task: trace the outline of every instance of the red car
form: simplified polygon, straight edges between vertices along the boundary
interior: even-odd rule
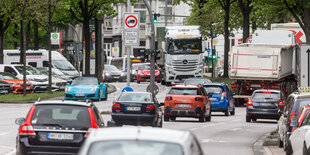
[[[310,105],[309,105],[302,107],[297,117],[297,124],[293,124],[292,132],[293,132],[300,126],[301,126],[302,123],[306,115],[306,114],[310,112]]]
[[[23,93],[23,80],[19,79],[13,75],[9,73],[4,72],[0,72],[0,80],[3,81],[4,81],[10,84],[11,86],[12,93]],[[27,93],[32,93],[33,91],[33,86],[32,86],[30,81],[26,80],[26,85],[27,85],[26,89]]]
[[[149,80],[150,79],[150,75],[151,65],[148,63],[146,63],[140,66],[139,67],[137,70],[137,83],[138,83]],[[155,69],[155,81],[160,82],[160,72],[158,67],[156,64]]]

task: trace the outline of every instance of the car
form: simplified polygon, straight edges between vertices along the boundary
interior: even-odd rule
[[[233,97],[233,95],[227,85],[223,83],[212,83],[208,84],[204,84],[203,86],[208,95],[213,95],[209,98],[211,101],[211,111],[214,112],[224,112],[225,116],[234,115],[235,115],[235,101]]]
[[[198,118],[200,122],[211,121],[211,102],[208,97],[206,92],[202,85],[173,85],[165,98],[164,106],[165,104],[164,111],[164,121],[175,120],[176,120],[176,117],[191,117]]]
[[[291,137],[290,135],[288,144],[290,145],[289,148],[292,148],[292,153],[297,154],[304,154],[302,153],[308,154],[310,153],[308,149],[307,149],[309,145],[310,139],[308,140],[305,139],[310,137],[306,135],[310,135],[310,105],[306,105],[308,106],[304,106],[300,111],[297,118],[297,121],[294,121],[294,124],[292,124],[293,127]],[[307,144],[308,141],[308,145]]]
[[[4,81],[0,81],[0,94],[6,94],[10,93],[10,88],[11,90],[10,85],[8,82]]]
[[[292,151],[291,148],[289,144],[289,138],[292,133],[293,125],[294,124],[296,123],[298,114],[301,108],[305,106],[310,104],[310,92],[296,91],[288,96],[286,100],[284,109],[282,114],[279,120],[278,121],[278,130],[279,138],[280,144],[279,142],[279,147],[284,147],[284,149],[289,155]]]
[[[183,131],[177,130],[156,128],[140,127],[116,127],[112,128],[107,128],[99,129],[92,131],[81,148],[78,154],[81,155],[111,155],[109,154],[118,155],[183,155],[202,155],[204,154],[199,142],[194,134],[188,131]]]
[[[103,72],[104,77],[104,81],[109,82],[121,81],[125,81],[127,77],[127,76],[128,75],[123,72],[119,70],[119,69],[112,65],[104,65],[104,74]]]
[[[54,76],[53,72],[52,74],[52,84],[51,86],[53,90],[64,90],[67,84],[67,81],[58,77]],[[49,74],[49,72],[47,71],[41,70],[43,71],[40,71],[42,75],[44,75],[48,76]]]
[[[10,83],[11,88],[11,92],[16,94],[21,93],[23,93],[23,80],[19,79],[15,76],[9,73],[4,72],[0,72],[0,81],[4,81],[8,83],[9,85]],[[30,81],[26,80],[26,93],[32,93],[33,91],[33,86],[32,86]]]
[[[64,101],[50,100],[52,101],[39,101],[34,103],[27,114],[26,118],[17,118],[15,122],[16,124],[20,125],[18,131],[16,142],[16,155],[37,154],[77,154],[80,147],[91,130],[104,127],[104,122],[98,110],[94,104],[90,102]]]
[[[149,80],[150,78],[151,67],[150,63],[146,63],[142,64],[142,65],[138,67],[137,72],[137,83],[143,82]],[[159,84],[160,80],[160,72],[158,67],[157,66],[156,64],[155,71],[155,82],[156,80]]]
[[[259,89],[260,90],[255,90],[252,95],[251,98],[248,99],[246,107],[246,122],[256,121],[258,119],[274,119],[278,120],[280,117],[283,111],[284,103],[284,97],[283,93],[279,90],[275,90]]]
[[[142,63],[136,63],[132,64],[131,72],[132,76],[132,79],[135,80],[137,79],[137,71],[139,67],[140,66],[144,64]]]
[[[52,73],[53,77],[56,77],[62,79],[66,81],[72,81],[73,77],[74,78],[79,76],[68,75],[60,71],[59,69],[55,68],[50,68],[52,69]],[[44,67],[35,67],[36,69],[42,72],[42,71],[45,72],[49,72],[48,68]]]
[[[187,79],[184,80],[186,81],[182,82],[187,85],[202,85],[210,83],[212,83],[212,81],[210,79],[206,78],[189,78]]]
[[[67,87],[65,89],[65,99],[68,100],[69,100],[90,99],[100,101],[101,99],[103,100],[107,100],[108,96],[107,91],[107,87],[105,84],[101,83],[99,83],[97,78],[95,77],[75,77],[71,84],[68,83]]]
[[[41,74],[38,70],[31,66],[26,66],[26,79],[30,81],[33,86],[34,93],[35,92],[46,92],[48,87],[48,76],[42,75]],[[7,72],[15,76],[19,79],[23,79],[23,65],[21,64],[0,64],[0,72]]]
[[[123,92],[113,104],[112,109],[112,117],[113,123],[114,121],[117,126],[126,125],[136,125],[147,126],[162,127],[162,111],[160,107],[159,103],[155,96],[153,97],[152,93],[144,92]]]

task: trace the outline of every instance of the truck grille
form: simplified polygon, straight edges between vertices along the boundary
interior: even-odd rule
[[[198,63],[198,60],[187,60],[186,59],[187,63],[184,63],[185,60],[173,60],[172,63],[173,66],[175,71],[186,72],[191,71],[195,71],[197,67]]]

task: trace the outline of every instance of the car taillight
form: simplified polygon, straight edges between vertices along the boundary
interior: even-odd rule
[[[238,88],[239,88],[239,85],[235,84],[231,84],[231,87]]]
[[[25,135],[27,136],[32,135],[36,135],[31,123],[31,121],[35,108],[35,106],[32,106],[30,110],[25,121],[25,123],[20,126],[19,133],[21,135]]]
[[[248,100],[247,105],[249,106],[253,106],[252,100]]]
[[[195,101],[199,102],[203,102],[203,98],[201,97],[197,97],[196,96]]]
[[[119,103],[114,103],[112,107],[113,110],[121,110],[121,107]]]
[[[88,110],[90,118],[90,123],[91,123],[89,128],[86,134],[85,133],[85,137],[86,135],[87,137],[92,129],[96,129],[99,128],[99,127],[96,122],[94,114],[91,108],[88,108]]]
[[[156,110],[155,109],[154,105],[152,104],[148,105],[147,104],[146,110],[147,112],[152,111]]]
[[[278,107],[284,107],[284,103],[285,102],[281,101],[278,103]]]
[[[271,94],[270,93],[272,92],[268,91],[263,91],[263,93]]]
[[[171,96],[167,96],[165,99],[165,101],[171,101],[172,99],[172,97]]]
[[[226,95],[225,91],[223,94],[222,92],[221,100],[223,100]]]
[[[295,116],[295,112],[291,112],[291,114],[289,118],[289,124],[293,123],[291,121]]]

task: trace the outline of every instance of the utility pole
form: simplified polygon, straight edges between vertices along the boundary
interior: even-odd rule
[[[52,88],[51,89],[52,79],[52,70],[51,66],[52,60],[51,56],[52,58],[51,49],[51,22],[52,18],[51,9],[51,0],[49,0],[48,4],[49,2],[49,4],[48,8],[49,12],[48,30],[49,40],[48,38],[49,53],[48,52],[49,58],[49,62],[48,66],[49,70],[48,79],[49,83],[48,81],[48,92],[51,92]]]
[[[168,4],[168,0],[166,0],[165,3],[165,14],[168,15],[168,6],[167,8]],[[167,26],[167,16],[165,16],[165,26]]]
[[[127,87],[130,87],[130,73],[131,69],[130,60],[130,46],[129,46],[125,47],[125,48],[127,52]],[[127,11],[128,13],[131,12],[130,5],[131,7],[130,0],[127,0]]]

